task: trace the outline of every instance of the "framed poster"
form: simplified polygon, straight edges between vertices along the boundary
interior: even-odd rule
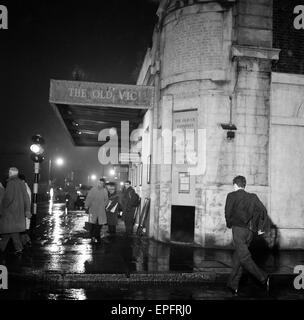
[[[133,171],[133,174],[134,178],[133,176],[134,181],[134,185],[136,188],[137,184],[137,172],[138,168],[136,165]]]
[[[142,186],[142,182],[143,172],[143,163],[140,163],[139,168],[139,176],[138,180],[139,186]]]
[[[149,155],[147,159],[147,184],[150,184],[151,180],[150,182],[151,178],[151,155]]]
[[[179,172],[179,177],[178,182],[179,180],[178,187],[178,191],[179,193],[188,194],[190,193],[190,174],[187,172]]]

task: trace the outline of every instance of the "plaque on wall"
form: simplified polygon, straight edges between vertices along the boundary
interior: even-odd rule
[[[142,186],[142,182],[143,170],[143,163],[140,163],[139,168],[139,175],[138,182],[139,186]]]
[[[174,165],[197,165],[197,138],[198,140],[197,133],[198,133],[197,126],[198,128],[197,121],[198,115],[197,110],[190,110],[192,111],[175,112],[173,118],[173,128],[175,133],[177,129],[181,133],[176,135],[175,140],[176,142],[173,147]]]
[[[178,187],[179,193],[186,193],[186,194],[190,193],[190,174],[187,172],[179,172],[179,180]]]
[[[206,71],[219,70],[223,68],[223,15],[219,12],[202,12],[204,13],[189,15],[182,15],[179,19],[178,23],[171,23],[166,26],[166,42],[164,52],[164,76],[168,77],[189,72],[202,72]]]

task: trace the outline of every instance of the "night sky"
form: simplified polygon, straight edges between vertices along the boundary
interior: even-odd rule
[[[63,174],[65,170],[83,170],[86,174],[102,172],[97,161],[97,148],[74,147],[71,141],[48,102],[50,79],[73,80],[73,71],[82,70],[86,81],[135,84],[137,76],[147,48],[151,46],[152,33],[156,19],[157,1],[147,0],[109,0],[80,2],[76,1],[0,1],[0,4],[7,5],[9,13],[9,30],[0,30],[0,100],[1,114],[0,137],[1,141],[0,160],[0,175],[2,179],[9,166],[17,166],[31,180],[33,173],[33,164],[29,157],[29,147],[32,135],[39,133],[46,139],[46,159],[42,166],[42,180],[47,180],[48,157],[60,155],[68,161],[58,174]]]

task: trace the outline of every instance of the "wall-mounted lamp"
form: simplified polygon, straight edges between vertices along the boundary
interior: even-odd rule
[[[227,131],[227,139],[230,140],[234,139],[235,137],[235,132],[237,129],[237,128],[232,122],[232,98],[231,96],[229,97],[230,101],[230,120],[228,124],[221,124],[222,129]]]
[[[234,139],[235,137],[235,132],[237,129],[237,127],[233,124],[221,124],[222,129],[227,131],[227,139],[230,140]]]

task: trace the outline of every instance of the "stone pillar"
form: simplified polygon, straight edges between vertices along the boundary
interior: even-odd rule
[[[161,109],[162,128],[161,126],[162,136],[160,174],[160,196],[159,219],[159,223],[158,240],[165,241],[170,241],[171,227],[171,215],[172,193],[172,130],[173,126],[172,123],[173,101],[173,96],[167,95],[162,98]]]
[[[224,4],[216,1],[198,1],[194,3],[183,2],[177,6],[169,5],[169,12],[164,21],[163,33],[164,37],[164,49],[162,55],[161,81],[162,95],[172,94],[174,98],[173,111],[184,111],[197,110],[197,130],[204,130],[205,140],[199,143],[205,143],[204,148],[199,148],[200,152],[199,157],[205,159],[204,168],[195,174],[194,194],[194,204],[184,203],[184,205],[195,205],[194,242],[203,246],[206,242],[206,234],[212,234],[219,221],[219,215],[214,213],[214,209],[207,211],[210,206],[206,203],[210,197],[209,186],[215,183],[213,176],[209,179],[208,170],[216,173],[214,177],[222,177],[215,166],[218,157],[217,153],[210,153],[210,149],[224,144],[223,140],[224,132],[218,128],[218,123],[229,121],[229,109],[225,100],[229,101],[225,87],[230,75],[230,48],[232,40],[232,11],[233,1],[228,1]],[[169,191],[168,185],[164,182],[162,188]],[[210,156],[212,154],[212,161]]]

